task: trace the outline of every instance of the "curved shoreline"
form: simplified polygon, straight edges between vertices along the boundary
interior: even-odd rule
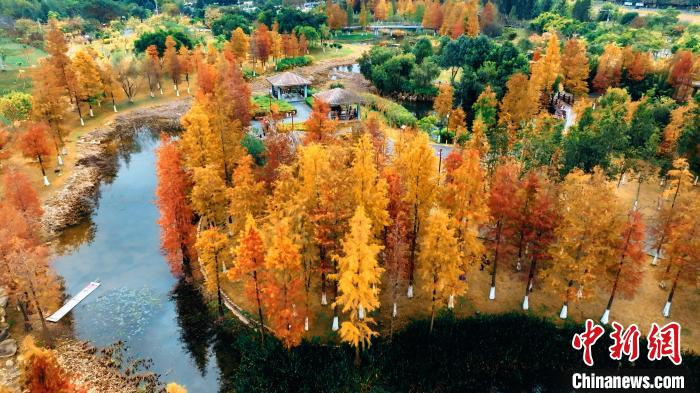
[[[79,224],[92,213],[97,205],[100,182],[107,175],[114,172],[117,160],[119,142],[132,137],[143,127],[169,132],[181,130],[180,119],[191,106],[191,99],[187,98],[145,108],[131,110],[117,117],[113,120],[88,132],[76,141],[76,162],[67,180],[43,205],[42,227],[49,238],[57,237],[64,229]]]

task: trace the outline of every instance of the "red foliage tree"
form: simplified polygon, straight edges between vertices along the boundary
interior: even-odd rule
[[[176,276],[182,276],[184,267],[188,267],[190,262],[195,255],[194,238],[193,213],[188,203],[188,194],[191,187],[190,179],[182,166],[182,158],[176,142],[173,141],[164,133],[161,137],[162,145],[156,150],[158,183],[156,190],[156,203],[159,209],[160,215],[158,222],[161,228],[161,246],[172,273]]]
[[[52,146],[49,141],[49,127],[44,123],[31,123],[26,131],[19,137],[19,146],[23,155],[27,158],[37,159],[44,179],[44,183],[47,187],[49,183],[45,173],[44,161],[53,151]]]
[[[3,201],[22,215],[25,221],[35,233],[39,230],[39,225],[43,210],[40,204],[36,191],[25,174],[17,170],[11,169],[4,174],[2,183],[4,187]]]

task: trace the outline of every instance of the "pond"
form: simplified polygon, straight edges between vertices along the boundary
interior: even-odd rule
[[[91,281],[98,280],[103,284],[66,317],[78,339],[87,340],[98,346],[105,346],[122,340],[128,349],[126,355],[138,359],[153,359],[154,371],[161,374],[161,381],[178,383],[186,386],[190,392],[218,392],[220,372],[212,346],[212,329],[202,296],[188,284],[179,282],[172,276],[159,248],[158,211],[153,202],[157,180],[155,169],[155,149],[159,143],[157,134],[144,129],[129,143],[125,143],[119,154],[116,176],[106,179],[101,186],[99,204],[91,218],[81,225],[69,229],[61,237],[57,247],[60,254],[54,264],[56,271],[64,278],[67,295],[74,295]]]

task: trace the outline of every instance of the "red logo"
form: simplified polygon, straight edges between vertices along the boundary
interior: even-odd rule
[[[637,325],[632,323],[625,331],[623,325],[613,321],[612,326],[614,330],[610,335],[614,342],[609,348],[611,359],[620,360],[623,354],[628,356],[628,360],[632,362],[638,359],[639,355],[639,338],[641,334]]]
[[[661,327],[655,323],[651,323],[651,329],[647,337],[648,341],[648,359],[652,361],[661,359],[667,357],[676,365],[681,364],[682,360],[680,349],[680,334],[681,328],[679,323],[671,322]]]
[[[600,326],[596,324],[590,319],[588,319],[585,324],[587,329],[582,333],[574,335],[572,341],[573,348],[579,350],[583,349],[583,360],[586,365],[591,366],[594,364],[592,355],[591,348],[604,333],[604,329]]]

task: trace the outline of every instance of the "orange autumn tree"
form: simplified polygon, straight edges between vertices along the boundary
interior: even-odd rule
[[[87,391],[74,385],[69,375],[60,365],[57,360],[55,352],[49,349],[41,348],[37,346],[31,336],[27,336],[23,341],[21,347],[20,364],[22,372],[22,385],[32,393],[83,393]]]
[[[383,175],[386,180],[388,192],[388,203],[387,208],[389,220],[389,224],[385,230],[385,243],[384,262],[389,281],[389,287],[391,288],[392,308],[390,326],[390,336],[393,336],[394,326],[394,320],[398,314],[398,305],[397,305],[400,281],[406,276],[408,268],[408,207],[402,199],[404,193],[404,189],[400,177],[394,168],[387,168]]]
[[[158,182],[156,189],[156,204],[159,210],[159,217],[158,222],[161,228],[161,249],[165,256],[171,271],[176,277],[183,276],[183,267],[189,268],[189,264],[194,256],[194,251],[193,247],[194,237],[193,213],[188,202],[188,194],[191,187],[191,183],[188,175],[183,168],[183,160],[177,143],[171,139],[164,133],[161,137],[161,144],[156,151],[157,162],[156,167]]]
[[[290,348],[299,344],[308,320],[301,318],[298,308],[304,304],[303,279],[301,256],[298,245],[293,241],[288,222],[284,219],[276,222],[271,226],[270,244],[265,257],[265,267],[267,271],[267,279],[264,284],[264,302],[268,316],[270,329],[283,343],[286,347]]]
[[[388,204],[387,193],[387,185],[385,179],[381,178],[376,167],[376,161],[374,155],[374,148],[369,134],[365,133],[358,141],[354,148],[354,157],[351,170],[352,174],[352,192],[354,200],[357,206],[362,206],[367,215],[372,223],[373,234],[377,235],[380,234],[388,223],[388,214],[386,209]]]
[[[523,122],[529,119],[534,113],[533,107],[538,103],[538,97],[530,97],[529,84],[528,77],[522,73],[515,73],[509,79],[506,84],[507,91],[501,102],[499,110],[499,118],[501,122],[515,126],[519,126]]]
[[[567,175],[561,187],[561,196],[560,225],[555,229],[556,241],[550,248],[552,262],[544,272],[549,285],[562,294],[563,306],[560,312],[560,319],[567,319],[569,303],[588,297],[591,291],[585,289],[593,285],[605,261],[617,259],[620,235],[625,218],[611,185],[599,168],[592,174],[587,174],[577,169]]]
[[[245,296],[256,304],[261,342],[264,342],[264,331],[265,321],[263,311],[263,288],[266,282],[265,261],[265,247],[262,233],[258,230],[256,222],[252,216],[248,216],[245,227],[240,237],[238,245],[234,250],[234,266],[227,271],[229,280],[238,280],[243,281],[245,289]]]
[[[453,89],[451,84],[447,83],[442,83],[439,87],[439,91],[438,96],[434,99],[433,107],[437,114],[444,120],[450,113],[452,109],[453,103]]]
[[[506,260],[513,255],[516,247],[509,241],[516,236],[516,207],[513,203],[517,193],[517,183],[521,165],[513,162],[506,162],[496,167],[491,181],[488,199],[488,204],[491,217],[491,224],[488,228],[488,239],[491,241],[487,243],[491,256],[492,269],[489,296],[490,301],[496,299],[496,279],[498,264],[502,259]]]
[[[637,211],[630,213],[627,221],[624,226],[618,249],[618,259],[606,261],[605,277],[612,282],[612,288],[606,308],[600,320],[604,324],[608,324],[611,307],[618,291],[623,295],[630,298],[636,291],[640,284],[643,274],[643,264],[647,257],[644,249],[645,229],[641,214]]]
[[[146,76],[148,82],[149,92],[152,99],[155,95],[154,90],[159,88],[161,95],[163,94],[160,82],[160,78],[162,73],[161,68],[159,55],[157,47],[154,45],[149,45],[145,51],[142,66],[142,71]]]
[[[227,190],[228,199],[230,200],[229,211],[230,223],[229,228],[235,239],[245,225],[248,215],[252,215],[253,218],[259,219],[264,211],[266,203],[266,196],[263,182],[256,179],[253,170],[254,163],[252,158],[248,153],[239,160],[236,168],[233,173],[233,180],[234,186]]]
[[[8,205],[18,213],[19,213],[33,234],[40,234],[41,216],[44,214],[36,191],[31,184],[29,178],[22,172],[16,169],[10,169],[5,171],[2,177],[2,182],[3,190],[0,194],[2,201]]]
[[[305,128],[306,134],[303,141],[306,143],[316,142],[321,143],[327,142],[333,138],[333,134],[337,126],[337,121],[329,119],[330,107],[327,103],[319,99],[315,99],[313,102],[312,111],[305,123]]]
[[[459,163],[447,178],[442,197],[442,205],[451,213],[451,217],[454,221],[456,235],[459,241],[459,250],[462,256],[462,269],[466,272],[472,266],[479,262],[485,250],[483,243],[479,236],[479,228],[488,221],[488,212],[487,197],[483,191],[485,187],[485,170],[481,167],[479,151],[472,149],[466,149],[461,152]]]
[[[241,64],[245,61],[247,55],[249,50],[249,36],[245,33],[241,27],[237,27],[232,33],[229,43],[233,54],[237,61]]]
[[[621,48],[614,43],[610,43],[605,46],[603,54],[599,58],[596,74],[592,82],[595,91],[600,92],[605,92],[608,87],[615,87],[619,86],[622,73],[623,61]]]
[[[169,75],[172,81],[176,96],[180,96],[179,87],[182,71],[182,66],[180,63],[180,58],[177,51],[176,42],[170,34],[166,39],[165,44],[165,49],[163,55],[163,68]]]
[[[49,155],[53,154],[53,148],[49,142],[48,127],[45,123],[33,123],[28,126],[27,130],[19,136],[19,148],[25,158],[35,159],[38,161],[43,178],[43,182],[45,186],[49,186],[50,183],[46,175],[45,166],[45,161]]]
[[[577,96],[585,96],[588,92],[589,61],[587,56],[585,43],[577,39],[573,38],[566,41],[561,59],[561,73],[565,90]]]

